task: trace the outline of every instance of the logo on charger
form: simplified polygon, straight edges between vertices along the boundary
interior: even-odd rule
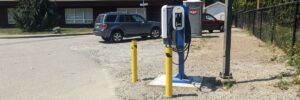
[[[190,9],[190,14],[193,15],[197,14],[198,13],[197,9]]]

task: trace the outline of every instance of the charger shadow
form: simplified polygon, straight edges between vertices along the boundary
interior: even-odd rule
[[[141,41],[153,40],[157,40],[155,39],[149,38],[145,39],[141,38],[125,38],[120,42],[117,43],[128,43],[132,41],[132,40]],[[116,44],[112,42],[107,42],[103,40],[102,40],[100,41],[99,42],[99,43],[110,44]],[[157,38],[160,39],[162,38]]]
[[[181,94],[173,95],[174,98],[183,97],[188,97],[197,96],[199,95],[195,93],[191,93],[189,94]]]

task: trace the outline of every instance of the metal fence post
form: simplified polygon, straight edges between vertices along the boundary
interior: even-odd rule
[[[276,12],[276,8],[274,6],[272,9],[272,25],[271,38],[271,43],[274,43],[275,33],[276,32],[275,30],[276,22],[275,24],[276,17],[275,13],[276,14],[275,10]]]
[[[254,10],[253,13],[253,19],[252,23],[253,21],[252,30],[253,34],[255,34],[257,36],[255,32],[255,28],[256,20],[256,11],[258,10]]]
[[[262,39],[262,24],[263,20],[262,13],[263,15],[263,10],[261,8],[260,13],[260,21],[259,34],[259,38]]]
[[[299,2],[297,2],[295,6],[296,6],[296,8],[294,18],[294,24],[293,31],[292,44],[292,49],[291,47],[292,51],[292,55],[290,56],[293,56],[295,52],[295,48],[294,48],[296,41],[296,34],[297,30],[298,16],[297,17],[299,8]]]
[[[232,8],[233,0],[227,0],[225,1],[226,3],[225,11],[226,13],[225,28],[224,41],[225,50],[224,55],[224,63],[223,70],[220,74],[220,77],[224,79],[233,79],[232,75],[230,71],[230,58],[231,42],[231,34],[232,16],[231,18],[232,14]]]

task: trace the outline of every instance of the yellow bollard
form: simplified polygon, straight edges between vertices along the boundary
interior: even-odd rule
[[[132,83],[136,83],[137,81],[137,44],[136,40],[132,40],[131,44],[132,54]]]
[[[166,55],[165,63],[166,77],[166,81],[165,92],[166,92],[165,96],[168,97],[172,97],[172,48],[168,47],[165,49]]]

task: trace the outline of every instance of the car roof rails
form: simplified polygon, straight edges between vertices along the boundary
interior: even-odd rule
[[[107,14],[130,14],[126,12],[106,12],[108,13],[104,13]]]

